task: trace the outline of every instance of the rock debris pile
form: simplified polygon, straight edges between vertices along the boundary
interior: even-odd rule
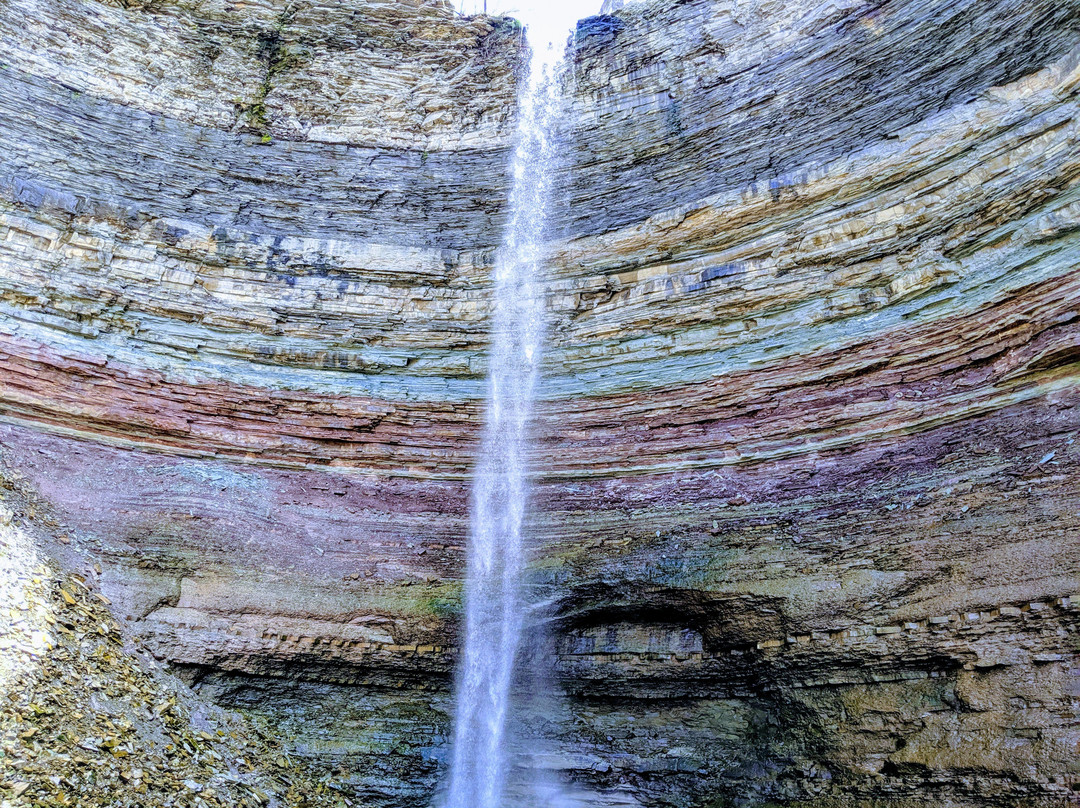
[[[6,692],[0,698],[0,804],[1,808],[77,806],[208,808],[219,807],[301,806],[340,808],[353,804],[336,790],[326,773],[319,777],[281,747],[263,726],[202,704],[130,643],[109,611],[108,600],[78,575],[58,573],[49,563],[41,563],[24,531],[12,522],[12,512],[0,505],[0,680]]]

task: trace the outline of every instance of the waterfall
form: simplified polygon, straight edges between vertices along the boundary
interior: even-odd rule
[[[544,232],[556,157],[555,126],[559,117],[560,93],[557,69],[569,27],[550,26],[551,38],[535,37],[536,27],[530,24],[528,34],[533,45],[528,76],[519,94],[515,138],[511,161],[509,215],[502,243],[496,255],[491,341],[484,432],[473,484],[472,517],[468,548],[463,651],[458,674],[450,780],[445,808],[501,808],[510,764],[506,747],[511,688],[527,604],[522,585],[525,550],[523,523],[527,508],[528,433],[544,339]]]

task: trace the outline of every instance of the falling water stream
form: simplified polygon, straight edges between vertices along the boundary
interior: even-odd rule
[[[544,238],[558,146],[556,132],[561,103],[558,69],[571,23],[553,19],[549,9],[536,23],[529,21],[528,36],[532,46],[527,79],[521,81],[511,172],[508,221],[496,259],[485,424],[473,485],[472,517],[468,548],[463,649],[458,675],[450,780],[444,808],[503,808],[511,760],[506,747],[511,708],[511,687],[528,604],[522,584],[525,550],[523,526],[527,508],[527,464],[529,429],[544,340]]]

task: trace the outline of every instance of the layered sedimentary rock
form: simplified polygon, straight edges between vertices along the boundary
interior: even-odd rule
[[[635,5],[581,23],[573,39],[565,171],[552,246],[550,343],[537,430],[533,584],[550,606],[544,616],[563,700],[521,719],[551,740],[537,756],[607,799],[650,805],[1073,805],[1077,794],[1080,552],[1078,250],[1080,243],[1080,6],[1075,2],[701,2]],[[407,2],[119,5],[25,0],[0,10],[5,79],[0,217],[0,460],[24,507],[57,520],[55,554],[96,580],[134,633],[215,701],[273,717],[301,754],[348,771],[342,783],[371,805],[426,805],[444,761],[468,511],[468,476],[479,432],[491,271],[506,198],[505,164],[522,34],[509,19],[460,19],[441,5]]]
[[[93,590],[79,574],[61,575],[49,564],[39,564],[32,551],[37,539],[28,521],[14,517],[7,505],[0,502],[0,542],[5,602],[0,602],[0,758],[0,790],[3,806],[143,808],[160,805],[189,805],[201,808],[257,808],[261,806],[302,805],[314,808],[346,808],[348,800],[325,781],[315,781],[289,760],[287,742],[278,739],[277,729],[260,726],[207,705],[133,646],[109,610],[108,598]],[[6,480],[0,487],[6,496],[11,489]]]

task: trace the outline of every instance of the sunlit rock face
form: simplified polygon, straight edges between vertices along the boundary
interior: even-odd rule
[[[642,3],[581,23],[574,38],[572,102],[552,273],[551,336],[537,434],[533,583],[550,596],[554,672],[566,698],[520,719],[552,739],[546,763],[598,791],[652,806],[1068,806],[1080,788],[1080,634],[1073,594],[1080,594],[1080,319],[1080,118],[1080,2],[813,2]],[[63,540],[50,550],[97,579],[133,632],[217,702],[271,715],[300,751],[336,771],[366,805],[426,805],[443,770],[468,512],[468,478],[478,438],[493,250],[500,238],[520,32],[506,19],[460,19],[442,5],[399,2],[138,4],[21,0],[0,8],[3,57],[0,196],[0,463]]]

